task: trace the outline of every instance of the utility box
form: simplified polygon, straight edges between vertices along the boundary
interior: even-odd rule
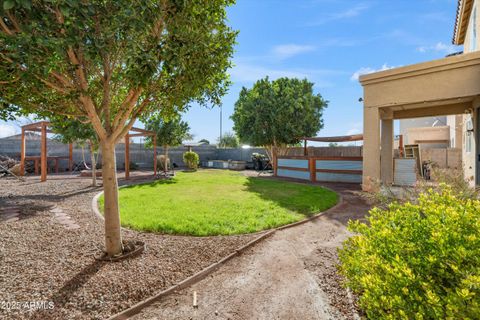
[[[395,158],[394,161],[394,184],[400,186],[414,186],[417,181],[417,158]]]

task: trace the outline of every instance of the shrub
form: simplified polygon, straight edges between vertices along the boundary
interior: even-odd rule
[[[183,154],[183,160],[189,169],[194,170],[195,170],[198,168],[199,158],[198,154],[192,151],[188,151]]]
[[[451,187],[442,184],[438,191],[431,190],[420,195],[416,204],[409,203],[403,204],[393,203],[385,210],[376,208],[371,210],[367,225],[358,221],[349,223],[349,230],[359,234],[348,239],[339,253],[341,263],[340,272],[345,276],[347,285],[359,295],[359,303],[369,319],[478,319],[480,312],[480,201],[473,199],[462,199],[454,194]]]
[[[386,209],[391,202],[405,202],[417,203],[418,199],[420,195],[426,193],[431,189],[438,191],[440,191],[442,183],[451,186],[452,191],[457,198],[466,199],[480,199],[480,189],[471,187],[469,182],[464,177],[463,170],[448,169],[444,169],[433,167],[431,171],[431,175],[432,181],[426,181],[420,178],[414,187],[392,187],[383,185],[379,182],[373,182],[374,188],[380,191],[373,193],[367,192],[362,194],[370,204]]]

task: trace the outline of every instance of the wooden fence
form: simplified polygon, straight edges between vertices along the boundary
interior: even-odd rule
[[[311,181],[314,182],[335,182],[358,183],[362,183],[362,175],[363,157],[329,157],[307,156],[279,156],[276,160],[276,172],[278,176]]]

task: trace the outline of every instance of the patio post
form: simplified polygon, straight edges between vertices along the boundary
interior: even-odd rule
[[[393,182],[393,150],[394,132],[393,119],[382,119],[381,122],[381,180],[383,184],[387,185],[391,185]]]
[[[73,167],[73,144],[71,143],[69,143],[69,171],[71,174]]]
[[[25,175],[25,162],[26,144],[25,134],[25,130],[22,126],[21,133],[21,149],[20,168],[20,175],[23,176]]]
[[[47,128],[45,123],[42,123],[41,126],[41,177],[41,182],[45,182],[47,179]]]
[[[153,138],[153,148],[154,158],[153,162],[154,166],[154,176],[158,175],[157,174],[157,148],[156,135],[154,135]]]
[[[362,187],[364,191],[374,191],[375,185],[380,179],[380,117],[378,108],[365,106],[364,109],[364,136],[363,159],[363,176]]]
[[[128,180],[130,171],[129,166],[130,161],[129,160],[129,136],[128,132],[125,136],[125,174],[125,179]]]

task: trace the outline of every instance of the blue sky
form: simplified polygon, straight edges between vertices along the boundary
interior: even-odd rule
[[[323,136],[340,135],[362,132],[362,104],[357,101],[362,95],[362,89],[358,81],[358,74],[440,58],[463,48],[451,45],[457,0],[340,1],[336,0],[238,0],[236,5],[229,9],[230,26],[240,31],[234,59],[235,66],[231,72],[233,84],[228,95],[223,98],[223,119],[225,131],[230,130],[233,124],[229,117],[233,112],[233,107],[242,86],[251,87],[254,81],[267,75],[274,79],[282,76],[306,78],[315,83],[315,91],[331,102],[324,115],[325,128],[318,133]],[[209,110],[195,106],[185,115],[196,137],[214,140],[219,136],[219,109]]]
[[[306,78],[315,83],[315,91],[331,102],[324,114],[325,127],[318,135],[327,136],[358,133],[362,131],[362,104],[357,101],[362,95],[362,89],[357,79],[359,74],[440,58],[450,53],[463,50],[451,44],[457,0],[385,0],[379,1],[323,0],[237,0],[237,4],[229,8],[229,23],[235,29],[240,31],[233,61],[235,66],[230,72],[233,84],[223,101],[223,131],[231,131],[233,123],[229,118],[233,111],[235,101],[242,86],[251,87],[256,80],[268,75],[273,79],[284,76]],[[219,135],[219,108],[209,109],[193,106],[184,117],[189,123],[196,140],[205,138],[213,142]],[[0,123],[0,136],[19,132],[15,123]]]

